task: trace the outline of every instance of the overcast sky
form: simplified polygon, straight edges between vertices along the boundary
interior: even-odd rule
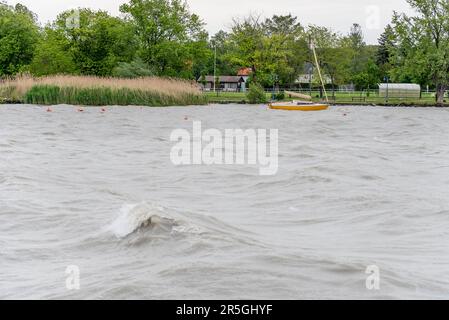
[[[405,0],[271,0],[188,0],[191,11],[198,14],[206,23],[206,29],[212,34],[221,29],[229,29],[233,17],[244,16],[249,13],[257,13],[267,17],[276,14],[286,14],[291,13],[299,17],[300,21],[303,25],[316,24],[332,28],[342,33],[347,33],[352,23],[357,22],[363,26],[365,36],[367,43],[377,43],[377,39],[382,32],[386,24],[390,22],[393,10],[401,12],[411,13],[411,10]],[[106,10],[115,15],[119,14],[119,5],[128,1],[124,0],[24,0],[18,1],[6,0],[10,5],[19,2],[25,5],[37,14],[41,22],[45,23],[52,20],[61,12],[65,10],[80,7],[87,7]]]

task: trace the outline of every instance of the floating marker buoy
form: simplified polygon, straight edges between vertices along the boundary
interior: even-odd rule
[[[101,110],[102,113],[106,112],[106,110],[107,109],[103,108]]]
[[[185,115],[184,120],[187,121],[188,119],[187,115],[186,117]]]
[[[52,112],[52,110],[49,106],[47,109],[47,112]]]
[[[78,112],[84,112],[84,109],[80,108],[79,107]]]

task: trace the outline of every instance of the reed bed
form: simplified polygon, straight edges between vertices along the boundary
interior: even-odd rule
[[[14,79],[6,79],[0,85],[0,94],[4,100],[28,103],[49,105],[58,104],[89,105],[95,106],[114,105],[172,106],[179,105],[190,105],[207,104],[207,98],[201,92],[195,83],[183,80],[149,77],[134,79],[110,78],[104,78],[89,76],[52,76],[40,78],[34,78],[26,76],[22,76]]]

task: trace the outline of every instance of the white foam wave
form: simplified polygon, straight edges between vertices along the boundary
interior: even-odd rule
[[[126,237],[140,229],[158,225],[159,226],[170,228],[175,225],[175,221],[169,218],[164,216],[164,208],[159,206],[153,205],[144,202],[139,204],[125,205],[121,208],[121,213],[117,218],[107,229],[113,233],[116,237],[122,238]]]

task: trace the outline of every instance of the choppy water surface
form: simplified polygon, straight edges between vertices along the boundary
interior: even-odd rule
[[[97,107],[78,114],[71,106],[55,107],[52,114],[37,106],[0,106],[0,298],[165,299],[196,299],[271,298],[275,299],[404,298],[449,298],[449,110],[433,108],[332,107],[329,111],[314,113],[271,111],[262,106],[228,106],[165,108],[112,107],[103,115]],[[201,120],[205,128],[279,128],[279,173],[274,176],[259,176],[258,170],[247,166],[196,166],[176,167],[170,162],[171,131],[180,127],[191,131],[192,120]],[[66,268],[75,264],[81,269],[81,291],[66,290]],[[376,264],[381,270],[380,291],[367,291],[365,269]]]

